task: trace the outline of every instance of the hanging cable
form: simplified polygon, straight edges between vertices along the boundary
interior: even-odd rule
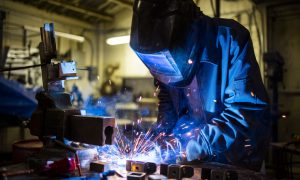
[[[211,7],[214,17],[216,17],[216,12],[214,7],[213,0],[210,0],[210,3]]]
[[[0,69],[0,72],[4,72],[11,71],[20,70],[32,68],[39,67],[46,65],[47,64],[39,64],[35,65],[21,67],[16,67],[4,68]]]

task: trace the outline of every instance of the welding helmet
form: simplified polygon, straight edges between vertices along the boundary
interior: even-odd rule
[[[169,85],[180,86],[184,86],[190,83],[196,69],[197,64],[194,59],[197,51],[197,47],[198,29],[194,23],[197,16],[201,14],[199,9],[192,0],[134,0],[133,13],[131,32],[130,45],[137,55],[147,67],[155,78],[164,83]]]

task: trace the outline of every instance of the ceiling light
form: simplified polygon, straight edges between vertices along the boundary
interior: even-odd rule
[[[125,44],[129,43],[130,39],[130,36],[128,35],[124,36],[121,36],[108,38],[106,41],[107,44],[110,45],[118,45]]]
[[[62,32],[56,31],[55,30],[55,35],[59,37],[61,37],[73,40],[81,42],[84,42],[85,40],[86,39],[82,36],[80,36],[72,34]],[[23,27],[27,30],[29,30],[35,32],[40,32],[40,28],[39,28],[28,26]]]

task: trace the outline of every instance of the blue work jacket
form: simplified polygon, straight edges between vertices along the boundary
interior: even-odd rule
[[[179,127],[180,123],[192,121],[196,121],[200,130],[199,137],[197,138],[198,147],[193,147],[187,151],[198,153],[199,157],[204,157],[203,152],[208,160],[240,166],[256,170],[260,169],[267,145],[270,129],[270,125],[267,94],[261,78],[259,67],[256,60],[250,35],[248,30],[234,20],[221,19],[204,16],[200,27],[206,29],[199,39],[202,43],[202,47],[199,51],[198,59],[192,59],[199,62],[198,68],[192,81],[187,87],[172,87],[157,81],[160,91],[158,95],[159,101],[159,106],[158,121],[161,125],[160,130],[169,134]]]

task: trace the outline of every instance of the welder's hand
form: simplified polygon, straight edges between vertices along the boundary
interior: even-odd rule
[[[200,160],[204,159],[207,155],[207,153],[205,149],[201,147],[201,146],[198,142],[194,140],[190,140],[187,145],[186,148],[186,156],[188,161],[197,160],[195,159]]]
[[[176,125],[173,130],[174,137],[176,137],[180,142],[182,147],[184,148],[187,146],[188,142],[194,139],[195,140],[196,140],[199,134],[200,126],[195,119],[190,118],[192,117],[186,116],[182,116],[178,121],[176,124]]]
[[[179,141],[175,139],[173,135],[166,135],[158,140],[157,144],[160,150],[161,156],[163,160],[164,163],[172,164],[177,163],[178,159],[179,157],[180,159],[180,154],[181,150],[179,145],[177,142]]]
[[[187,145],[186,148],[186,152],[187,160],[190,161],[194,160],[199,158],[200,155],[202,150],[200,145],[195,141],[194,140],[190,140]]]

